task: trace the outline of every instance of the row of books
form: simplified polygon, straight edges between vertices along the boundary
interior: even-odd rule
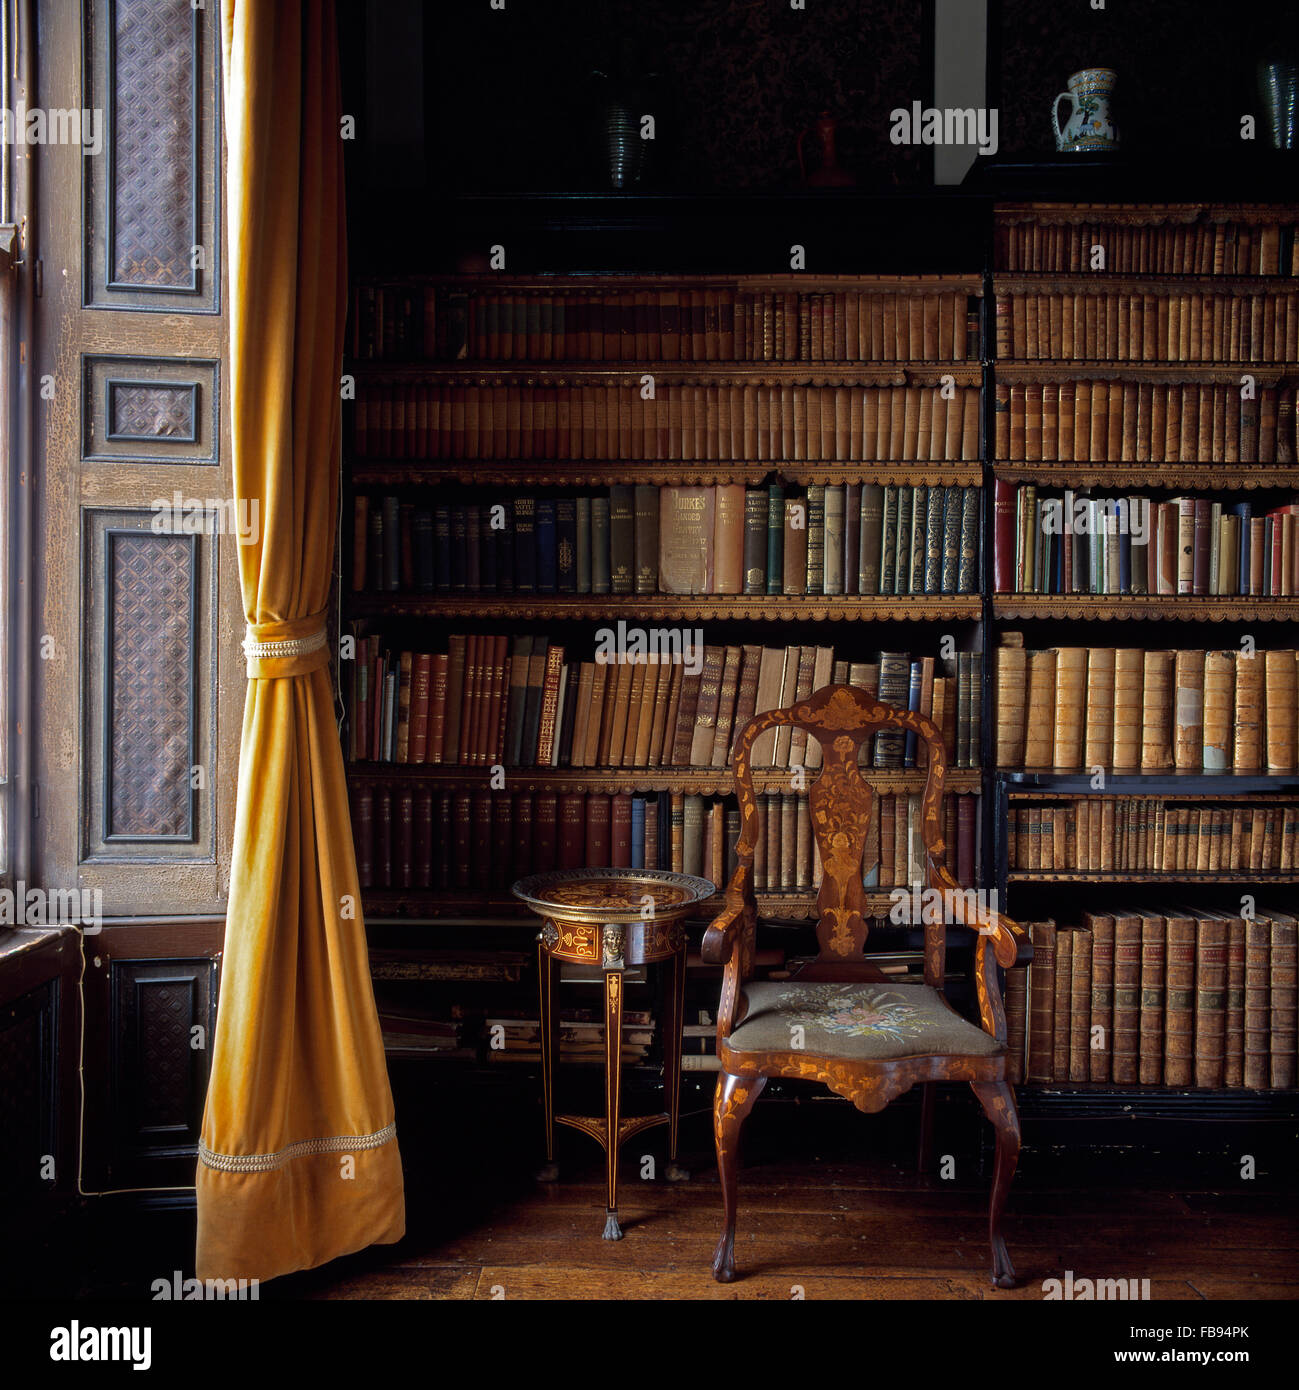
[[[1225,651],[1066,647],[1036,652],[1003,645],[995,653],[995,757],[998,768],[1047,767],[1065,770],[1081,769],[1288,772],[1296,771],[1298,654],[1293,649]]]
[[[356,457],[402,459],[779,461],[820,460],[978,460],[980,389],[950,385],[869,387],[744,383],[725,384],[651,383],[631,373],[621,382],[575,385],[539,379],[535,384],[360,383],[355,400],[353,446]]]
[[[1012,870],[1046,870],[1060,872],[1174,872],[1295,871],[1299,826],[1299,803],[1270,800],[1259,806],[1188,804],[1157,797],[1078,797],[1063,803],[1011,805],[1007,820],[1008,867]]]
[[[1055,224],[998,217],[995,235],[994,262],[999,270],[1075,274],[1101,270],[1119,274],[1250,276],[1254,275],[1299,275],[1299,250],[1293,221],[1258,222],[1233,219],[1227,214],[1200,209],[1172,209],[1168,223],[1128,226],[1099,213],[1084,220]],[[1096,248],[1103,250],[1103,264],[1097,264]]]
[[[636,647],[636,638],[624,630],[622,647],[586,661],[569,659],[565,646],[540,635],[450,634],[446,653],[390,651],[377,633],[360,636],[351,675],[347,748],[351,760],[492,766],[603,768],[728,766],[733,737],[757,712],[794,705],[828,683],[852,684],[897,707],[919,710],[941,729],[950,759],[956,767],[977,766],[981,712],[981,653],[959,652],[946,659],[883,651],[871,662],[837,661],[832,646],[698,645],[686,653]],[[761,733],[751,750],[753,767],[820,767],[821,744],[803,730],[786,726]],[[864,750],[874,766],[885,768],[924,766],[924,747],[912,732],[880,731]],[[647,641],[661,630],[631,630]]]
[[[1299,503],[1291,502],[1260,513],[1252,502],[1220,502],[1207,497],[1182,496],[1160,501],[1147,495],[1095,496],[1089,492],[1040,488],[1032,483],[1016,486],[998,478],[995,483],[994,587],[997,592],[1061,594],[1249,595],[1259,597],[1289,597],[1299,593]]]
[[[530,873],[592,866],[663,868],[703,877],[723,888],[735,871],[740,821],[736,800],[677,793],[502,792],[383,787],[364,783],[350,788],[352,826],[361,888],[500,890]],[[758,892],[809,892],[820,886],[822,870],[806,794],[759,795],[759,833],[755,844],[754,885]],[[863,885],[886,888],[925,881],[919,795],[880,795],[863,858]],[[961,884],[973,885],[978,863],[978,821],[973,794],[948,794],[944,799],[944,828],[953,852],[951,867]]]
[[[1080,927],[1059,926],[1050,920],[1028,924],[1034,951],[1032,966],[1007,973],[1007,1014],[1010,1079],[1034,1082],[1096,1082],[1173,1087],[1287,1089],[1296,1086],[1296,918],[1284,912],[1261,907],[1248,919],[1213,911],[1178,908],[1156,911],[1119,910],[1111,914],[1083,913]]]
[[[998,360],[1281,363],[1299,360],[1299,294],[1277,290],[1230,293],[1220,291],[1165,293],[1102,290],[1092,293],[998,293],[996,297],[996,347]]]
[[[615,484],[597,495],[541,495],[419,506],[393,495],[356,494],[354,505],[352,591],[398,591],[455,594],[757,594],[864,595],[975,592],[978,584],[979,488],[865,484],[819,485],[793,490],[776,483],[756,489],[737,484],[694,487]]]
[[[994,438],[997,459],[1032,461],[1292,463],[1296,457],[1295,388],[1262,386],[1246,397],[1240,385],[1190,383],[1172,384],[1081,380],[1056,384],[996,385],[994,396]]]
[[[978,304],[961,291],[745,289],[726,285],[592,288],[552,277],[526,286],[474,289],[451,285],[368,284],[353,289],[351,351],[358,360],[580,361],[689,362],[780,361],[960,361],[979,358]]]
[[[540,1063],[542,1054],[540,1019],[521,1010],[498,1011],[482,1020],[484,1046],[482,1054],[490,1064]],[[566,1008],[559,1011],[557,1038],[560,1064],[602,1064],[605,1056],[605,1029],[602,1014],[593,1009]],[[619,1053],[622,1066],[644,1064],[648,1059],[656,1030],[651,1012],[646,1010],[623,1010]]]

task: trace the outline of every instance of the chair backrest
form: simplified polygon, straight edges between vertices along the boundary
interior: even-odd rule
[[[867,779],[872,768],[859,766],[860,747],[881,729],[915,733],[927,751],[928,772],[921,808],[921,832],[926,854],[926,884],[931,865],[946,863],[942,808],[948,762],[940,731],[927,716],[882,703],[857,687],[829,684],[794,706],[759,713],[742,728],[733,744],[733,767],[741,817],[737,877],[751,873],[758,828],[758,808],[753,783],[752,750],[755,740],[766,731],[788,724],[803,729],[820,743],[823,757],[821,774],[808,784],[811,823],[820,853],[823,877],[817,900],[819,960],[846,963],[862,956],[868,933],[861,868],[876,796]],[[945,930],[926,924],[925,976],[930,983],[942,983]]]

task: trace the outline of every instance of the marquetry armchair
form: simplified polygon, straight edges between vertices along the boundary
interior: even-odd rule
[[[734,740],[733,765],[741,817],[737,867],[725,893],[724,906],[704,936],[703,958],[725,966],[716,1045],[721,1064],[714,1106],[714,1129],[725,1221],[713,1262],[713,1276],[724,1283],[734,1279],[737,1152],[741,1125],[770,1076],[820,1081],[865,1112],[875,1112],[916,1083],[968,1081],[996,1131],[996,1160],[989,1215],[993,1283],[1012,1288],[1015,1276],[1001,1231],[1001,1219],[1021,1141],[1015,1098],[1007,1077],[1006,1026],[997,971],[1029,956],[1024,928],[978,903],[976,894],[962,891],[947,866],[941,814],[948,765],[940,732],[928,717],[880,703],[860,689],[832,684],[795,706],[763,713],[748,722]],[[752,981],[756,908],[752,871],[759,822],[750,759],[758,736],[783,724],[803,728],[822,745],[823,771],[809,786],[810,812],[824,873],[817,900],[819,954],[786,981]],[[942,910],[924,913],[924,982],[889,980],[863,955],[868,929],[862,863],[875,797],[859,766],[859,749],[879,730],[913,731],[927,751],[928,772],[921,807],[927,886],[942,893]],[[948,922],[975,930],[974,971],[981,1027],[964,1019],[942,994]]]

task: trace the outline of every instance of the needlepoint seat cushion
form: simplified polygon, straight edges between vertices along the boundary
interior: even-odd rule
[[[988,1056],[1003,1050],[991,1035],[954,1013],[935,988],[918,983],[902,982],[799,983],[795,981],[750,982],[744,986],[749,1006],[743,1022],[736,1026],[727,1041],[732,1052],[791,1051],[795,1028],[802,1028],[801,1051],[821,1056],[850,1059],[895,1059],[919,1055]]]

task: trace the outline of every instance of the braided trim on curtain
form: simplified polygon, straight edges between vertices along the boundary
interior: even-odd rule
[[[250,659],[271,659],[310,654],[324,647],[327,641],[327,633],[324,625],[307,637],[259,641],[253,637],[251,629],[247,629],[242,644],[243,654]]]
[[[396,1127],[394,1122],[371,1134],[355,1136],[344,1135],[295,1142],[274,1153],[239,1155],[217,1153],[211,1150],[201,1141],[198,1146],[198,1157],[207,1167],[228,1172],[258,1172],[278,1169],[297,1157],[323,1153],[373,1149],[381,1146],[395,1137]]]

